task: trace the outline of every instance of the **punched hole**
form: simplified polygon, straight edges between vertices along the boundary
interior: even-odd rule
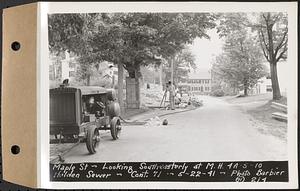
[[[12,43],[11,46],[12,50],[17,51],[21,48],[21,44],[18,42],[16,41]]]
[[[16,155],[17,154],[21,153],[20,152],[20,147],[17,145],[13,145],[11,148],[11,153]]]

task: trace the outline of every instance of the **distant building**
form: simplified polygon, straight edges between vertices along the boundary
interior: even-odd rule
[[[81,83],[76,80],[76,74],[79,68],[78,57],[75,55],[66,51],[60,54],[59,56],[50,55],[49,77],[52,88],[57,86],[65,79],[69,79],[70,84],[76,84]],[[117,67],[115,67],[113,63],[105,61],[98,64],[98,68],[90,66],[93,72],[90,78],[90,85],[94,85],[106,87],[114,87],[117,82],[118,71]]]
[[[63,52],[58,56],[55,56],[51,55],[50,58],[50,66],[49,68],[50,80],[57,81],[61,81],[65,79],[69,79],[69,81],[73,81],[75,77],[76,67],[76,57],[72,55],[67,51]]]
[[[269,75],[260,79],[259,80],[258,82],[254,87],[249,90],[249,94],[262,94],[270,92],[272,92],[272,85],[270,73],[269,63],[265,62],[264,64],[266,67],[268,71]],[[288,79],[289,77],[290,76],[286,75],[289,71],[288,70],[288,62],[286,61],[279,61],[277,64],[277,73],[280,90],[283,95],[286,95],[288,83]]]
[[[189,78],[183,81],[178,84],[180,90],[187,91],[193,94],[197,94],[206,95],[210,93],[211,89],[212,80],[211,79],[211,75],[209,71],[203,71],[205,70],[194,73],[189,73],[188,77]]]
[[[76,73],[76,58],[74,56],[70,56],[70,53],[67,51],[65,51],[65,59],[61,60],[61,74],[62,80],[67,79],[71,80],[70,81],[70,82],[74,81]]]

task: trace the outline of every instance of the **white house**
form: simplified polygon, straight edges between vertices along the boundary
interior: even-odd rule
[[[288,83],[288,77],[289,79],[288,70],[288,62],[286,61],[281,61],[277,63],[277,72],[280,90],[283,95],[285,95],[287,91]],[[272,85],[270,75],[269,76],[261,78],[259,81],[259,82],[250,92],[250,93],[255,94],[260,94],[270,92],[272,92]],[[270,73],[270,67],[268,62],[265,62],[264,64],[268,70],[268,73]]]
[[[184,88],[188,91],[193,94],[200,94],[204,95],[205,94],[209,94],[211,90],[212,82],[211,77],[211,73],[207,70],[200,70],[198,71],[189,73],[188,78],[187,80],[183,82],[179,82],[178,86]]]
[[[65,51],[65,59],[61,60],[61,74],[62,80],[67,79],[71,82],[75,79],[76,66],[75,57],[70,57],[70,53],[67,51]]]

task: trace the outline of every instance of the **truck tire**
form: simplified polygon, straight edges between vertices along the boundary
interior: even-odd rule
[[[90,154],[92,154],[96,153],[96,148],[98,147],[100,140],[99,130],[95,127],[97,126],[92,126],[88,128],[86,138],[86,142],[87,150],[88,150]]]
[[[121,131],[121,123],[119,118],[117,117],[115,117],[111,120],[110,125],[111,135],[113,139],[114,140],[120,139],[119,138]]]
[[[108,106],[108,114],[111,120],[112,119],[115,117],[119,117],[121,113],[121,111],[120,106],[118,102],[111,102]]]

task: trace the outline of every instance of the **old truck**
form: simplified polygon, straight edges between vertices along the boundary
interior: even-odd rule
[[[50,143],[74,143],[85,142],[90,155],[95,153],[100,141],[100,130],[110,130],[112,138],[116,140],[119,138],[121,130],[120,111],[120,107],[116,99],[116,94],[114,89],[107,89],[100,87],[93,86],[71,87],[62,85],[57,88],[50,89]]]

